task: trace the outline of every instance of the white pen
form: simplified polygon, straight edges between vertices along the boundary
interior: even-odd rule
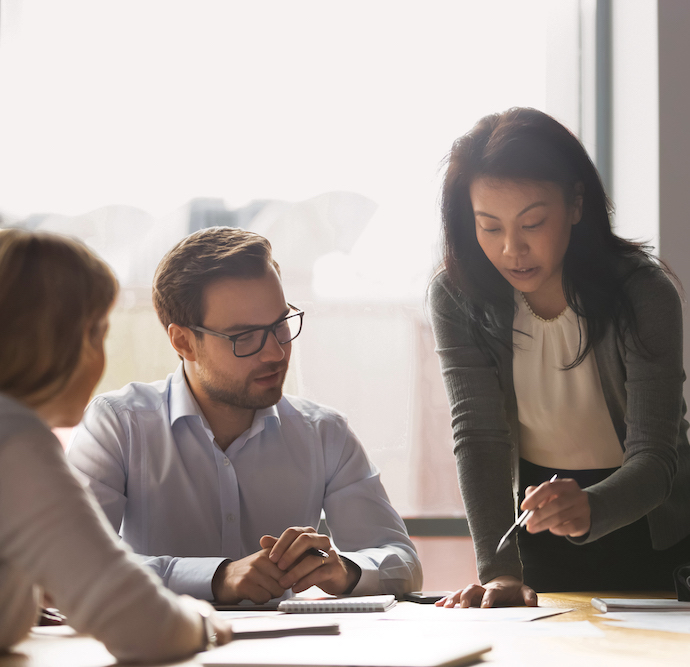
[[[510,539],[529,519],[533,512],[532,510],[524,510],[506,533],[502,537],[497,546],[495,553],[499,553],[508,543]],[[550,483],[557,479],[557,474],[554,474],[549,480]]]

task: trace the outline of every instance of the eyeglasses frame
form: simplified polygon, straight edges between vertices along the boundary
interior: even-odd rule
[[[264,347],[268,338],[269,333],[273,333],[280,345],[284,345],[296,339],[301,332],[303,324],[304,311],[288,303],[288,307],[295,312],[284,317],[269,325],[262,327],[257,327],[243,331],[237,334],[229,335],[211,330],[199,325],[187,325],[189,329],[231,341],[232,345],[233,353],[237,358],[244,358],[252,356],[259,353]],[[242,336],[252,332],[263,330],[264,333],[260,347],[256,351],[246,355],[237,355],[235,348],[236,340]],[[284,343],[279,342],[276,335],[276,328],[288,319],[300,316],[300,327],[297,334],[292,338]]]

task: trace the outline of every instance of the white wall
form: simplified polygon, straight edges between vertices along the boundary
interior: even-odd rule
[[[690,294],[690,207],[687,202],[690,189],[690,50],[690,3],[686,0],[613,0],[613,171],[613,196],[616,206],[616,230],[623,237],[649,242],[655,251],[673,269],[686,291]],[[690,310],[685,303],[684,360],[686,371],[690,368]],[[686,384],[686,401],[690,396],[690,387]]]
[[[688,194],[690,190],[690,51],[690,3],[685,0],[658,0],[659,71],[659,228],[661,257],[670,264],[686,290],[690,295],[690,210]],[[690,370],[690,320],[686,306],[685,318],[684,355],[686,372]],[[686,401],[690,396],[690,388],[686,382]]]
[[[581,136],[581,89],[580,0],[559,0],[559,2],[550,2],[546,7],[547,31],[546,50],[546,100],[545,111],[557,119],[572,131]]]
[[[617,233],[623,237],[649,243],[657,253],[659,246],[659,125],[658,78],[657,0],[614,0],[612,4],[613,108],[613,175],[611,192],[616,208],[615,224]]]

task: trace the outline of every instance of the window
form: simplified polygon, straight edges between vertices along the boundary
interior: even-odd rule
[[[150,306],[150,280],[163,253],[189,231],[213,224],[239,225],[267,235],[283,270],[287,299],[306,311],[304,331],[297,343],[287,389],[344,411],[381,472],[393,503],[406,518],[463,516],[453,459],[448,409],[424,307],[425,288],[438,260],[438,197],[442,160],[454,140],[485,114],[514,106],[532,106],[551,111],[567,122],[579,123],[579,1],[511,0],[407,2],[392,0],[256,0],[252,2],[193,0],[5,0],[0,23],[0,84],[5,102],[0,110],[0,214],[5,224],[22,224],[74,234],[88,241],[115,269],[124,287],[108,340],[109,366],[99,390],[115,389],[132,380],[151,381],[174,371],[176,360]]]

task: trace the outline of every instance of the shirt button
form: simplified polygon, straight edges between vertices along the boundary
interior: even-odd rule
[[[228,513],[226,516],[226,520],[229,522],[231,522],[235,520],[235,515],[232,513]]]
[[[224,465],[227,466],[231,463],[230,462],[228,458],[226,456],[223,461]]]

